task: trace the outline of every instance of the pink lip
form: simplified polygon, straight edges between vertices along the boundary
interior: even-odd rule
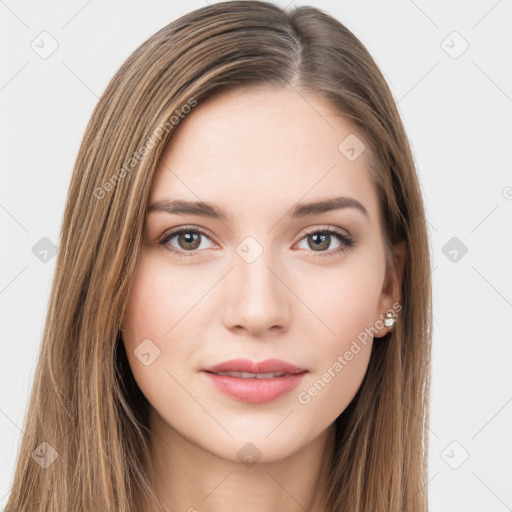
[[[278,372],[294,374],[303,372],[308,370],[305,369],[278,359],[269,359],[256,363],[253,362],[247,359],[234,359],[232,360],[226,361],[210,367],[203,368],[203,371],[212,372],[237,372],[260,373],[265,373]]]
[[[204,368],[201,373],[220,391],[238,400],[251,403],[264,403],[274,400],[296,388],[308,370],[286,362],[270,358],[257,364],[245,359],[237,359],[224,362],[208,368]],[[224,375],[217,375],[213,372],[230,372],[269,373],[273,372],[286,373],[282,376],[269,379],[247,379]]]

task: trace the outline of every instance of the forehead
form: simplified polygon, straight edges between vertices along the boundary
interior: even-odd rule
[[[213,97],[198,105],[180,123],[163,154],[156,170],[150,197],[150,203],[164,199],[177,198],[184,200],[211,202],[224,205],[238,216],[268,213],[272,215],[281,215],[284,206],[342,195],[352,197],[364,204],[372,219],[378,219],[378,199],[367,168],[367,149],[354,159],[346,156],[347,143],[358,151],[362,150],[362,135],[353,125],[321,97],[287,88],[278,89],[254,88],[236,90]]]

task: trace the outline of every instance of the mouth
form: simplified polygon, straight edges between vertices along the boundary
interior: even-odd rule
[[[240,373],[262,375],[273,373],[282,374],[295,374],[307,371],[306,368],[300,367],[294,364],[278,359],[269,359],[259,362],[253,362],[247,359],[233,359],[208,367],[202,369],[205,371],[215,373]]]
[[[259,373],[241,372],[209,372],[219,376],[225,375],[233,377],[241,378],[246,379],[270,379],[287,375],[292,375],[282,372]]]
[[[214,385],[215,389],[236,400],[249,403],[267,403],[287,394],[299,385],[308,370],[279,360],[267,360],[260,363],[254,363],[250,361],[241,359],[228,361],[212,367],[203,369],[201,373],[209,383]]]

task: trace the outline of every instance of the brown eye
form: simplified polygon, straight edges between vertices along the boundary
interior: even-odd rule
[[[308,240],[308,244],[311,249],[316,250],[324,250],[329,248],[331,240],[331,236],[325,234],[315,233],[307,236]]]
[[[178,245],[182,248],[186,250],[193,250],[198,248],[200,244],[201,240],[201,235],[197,233],[189,232],[183,232],[177,235]]]
[[[192,256],[198,253],[198,250],[201,246],[203,239],[210,240],[209,236],[204,232],[196,228],[181,228],[172,231],[163,237],[159,244],[164,246],[169,251],[179,256]],[[177,242],[171,243],[175,238]]]
[[[307,233],[301,240],[307,239],[307,249],[322,256],[334,255],[338,253],[346,251],[353,247],[356,244],[349,234],[346,234],[333,228],[326,228],[324,229],[319,229]],[[328,250],[334,238],[339,243],[332,250]]]

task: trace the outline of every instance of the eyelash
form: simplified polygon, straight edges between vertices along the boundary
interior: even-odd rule
[[[336,249],[329,251],[313,251],[315,257],[333,256],[342,252],[346,252],[353,248],[356,244],[352,237],[335,228],[329,227],[331,228],[318,228],[305,233],[300,240],[302,240],[310,235],[321,234],[333,235],[340,241],[342,245]],[[199,251],[195,250],[189,251],[178,250],[168,245],[168,242],[177,235],[184,233],[191,233],[204,235],[205,237],[210,238],[208,234],[202,229],[195,227],[190,227],[184,226],[166,233],[158,243],[166,249],[179,257],[186,257],[193,256]]]

